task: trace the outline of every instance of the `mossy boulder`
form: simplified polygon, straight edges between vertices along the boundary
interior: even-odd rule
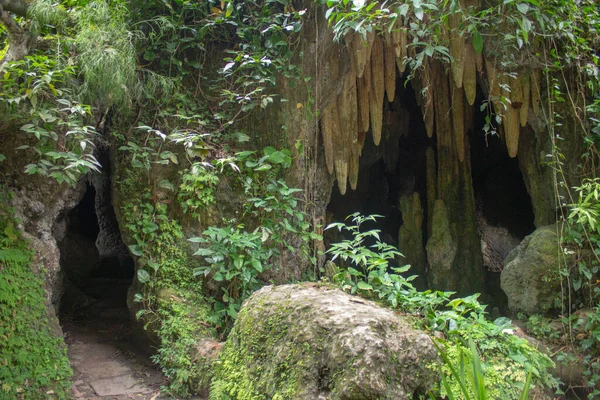
[[[524,312],[528,314],[543,313],[548,312],[553,306],[557,295],[560,291],[560,280],[558,274],[561,254],[555,225],[548,225],[538,229],[528,236],[514,249],[508,255],[504,263],[504,268],[501,274],[501,287],[507,296],[509,309],[513,312]]]
[[[425,334],[411,328],[409,322],[392,311],[338,290],[314,284],[269,286],[255,293],[244,303],[231,333],[221,352],[211,387],[210,399],[337,399],[356,400],[413,398],[413,393],[423,393],[437,382],[436,373],[426,367],[437,360],[437,354],[431,339]]]

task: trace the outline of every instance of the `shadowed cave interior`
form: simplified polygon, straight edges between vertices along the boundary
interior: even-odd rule
[[[92,174],[86,184],[85,193],[77,206],[64,215],[56,224],[55,231],[60,251],[60,263],[64,281],[64,293],[60,301],[61,320],[71,322],[83,321],[87,318],[101,318],[110,314],[125,321],[129,318],[126,303],[128,289],[132,282],[134,271],[134,262],[121,238],[111,199],[111,173],[108,152],[101,152],[98,157],[103,168],[101,173]]]
[[[376,223],[365,224],[365,229],[380,228],[382,240],[391,245],[399,246],[399,231],[404,222],[399,200],[415,192],[419,194],[423,212],[422,238],[424,247],[428,237],[426,152],[428,147],[436,150],[436,137],[428,138],[422,116],[421,108],[417,103],[415,93],[410,82],[404,87],[404,80],[398,79],[394,103],[384,102],[384,118],[381,144],[375,147],[371,133],[367,134],[360,160],[360,170],[356,191],[349,188],[343,196],[335,182],[327,211],[327,223],[342,221],[349,215],[357,211],[364,215],[378,214],[384,216]],[[484,101],[480,88],[474,106],[473,126],[469,131],[473,187],[477,209],[478,232],[482,240],[482,251],[484,258],[485,282],[482,291],[484,301],[504,312],[506,305],[506,297],[500,287],[500,273],[505,256],[527,235],[534,231],[534,216],[530,198],[527,192],[517,158],[510,158],[505,145],[498,135],[484,134],[486,110],[481,111],[479,105]],[[327,246],[344,238],[336,229],[325,231],[325,241]],[[424,275],[413,282],[418,289],[425,289],[428,285]],[[409,274],[420,273],[413,269]],[[488,243],[494,244],[491,250]],[[499,243],[500,249],[494,247]]]

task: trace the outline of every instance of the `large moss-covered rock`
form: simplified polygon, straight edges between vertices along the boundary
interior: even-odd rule
[[[425,391],[436,382],[436,374],[426,366],[437,360],[436,351],[428,335],[411,328],[408,322],[393,312],[368,301],[357,298],[338,290],[311,284],[266,287],[255,293],[245,302],[233,329],[220,355],[211,387],[211,399],[340,399],[355,400],[412,398],[413,393]]]
[[[556,295],[560,292],[560,282],[557,276],[557,271],[560,261],[561,254],[555,225],[548,225],[538,229],[528,236],[513,250],[509,254],[505,261],[503,270],[501,274],[501,286],[508,298],[508,305],[511,311],[516,312],[520,311],[530,314],[546,312],[553,306]]]

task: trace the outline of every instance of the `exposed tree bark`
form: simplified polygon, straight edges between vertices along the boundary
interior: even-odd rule
[[[7,62],[14,61],[24,58],[28,53],[29,47],[31,40],[31,35],[29,31],[24,29],[14,19],[13,14],[19,16],[26,17],[28,5],[24,0],[0,0],[0,23],[4,25],[8,33],[9,47],[4,58],[0,60],[0,67]]]

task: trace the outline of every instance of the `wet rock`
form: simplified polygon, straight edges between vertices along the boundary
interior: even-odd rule
[[[509,254],[505,261],[503,270],[501,274],[501,287],[507,296],[509,309],[513,312],[524,312],[528,314],[543,313],[548,311],[553,307],[555,299],[560,290],[560,284],[557,271],[560,261],[561,254],[558,242],[555,225],[549,225],[538,229],[528,236],[513,250]]]
[[[242,393],[248,398],[308,399],[327,399],[340,398],[349,400],[390,399],[411,399],[414,393],[423,393],[436,382],[437,376],[426,366],[437,361],[437,354],[430,338],[422,332],[414,330],[406,320],[389,310],[336,289],[310,284],[266,287],[255,293],[244,303],[231,333],[221,352],[211,387],[211,398],[235,398]]]

